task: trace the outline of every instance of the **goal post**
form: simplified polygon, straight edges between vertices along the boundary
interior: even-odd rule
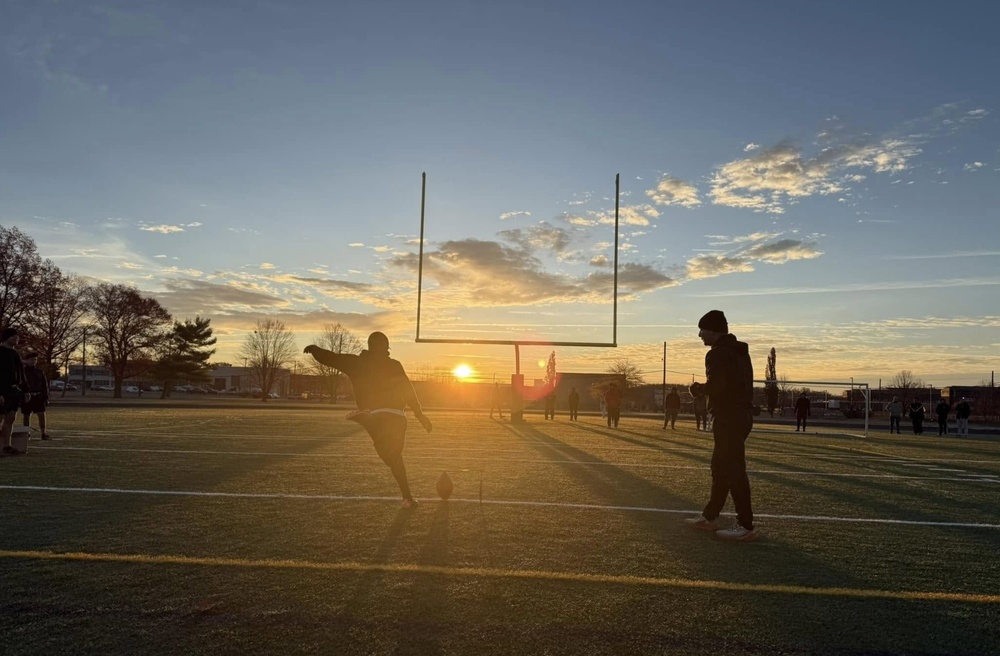
[[[827,410],[835,409],[840,411],[848,418],[861,418],[852,415],[859,411],[864,420],[864,437],[868,438],[871,409],[871,391],[869,383],[853,381],[818,381],[772,380],[753,380],[755,387],[754,392],[756,404],[758,394],[763,394],[765,399],[767,388],[777,388],[780,395],[789,395],[793,390],[798,391],[808,389],[811,402],[822,393],[825,397],[822,402]],[[794,405],[794,399],[784,398],[781,402],[781,408],[790,403]],[[850,393],[845,398],[844,394],[831,396],[831,390]],[[855,391],[861,398],[855,401]]]

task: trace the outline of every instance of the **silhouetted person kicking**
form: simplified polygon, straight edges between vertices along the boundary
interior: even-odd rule
[[[404,408],[408,405],[427,432],[432,430],[432,423],[423,413],[418,399],[400,362],[390,358],[388,338],[382,332],[373,332],[368,339],[368,349],[359,355],[335,353],[313,345],[307,346],[303,352],[310,354],[321,364],[335,368],[347,375],[352,383],[358,409],[346,417],[362,425],[370,435],[377,453],[391,471],[403,495],[403,508],[409,509],[418,505],[411,495],[402,454],[407,423]]]

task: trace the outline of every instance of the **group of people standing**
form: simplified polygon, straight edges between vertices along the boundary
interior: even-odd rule
[[[44,374],[37,365],[38,356],[35,352],[28,353],[22,358],[18,350],[20,336],[15,328],[9,327],[0,331],[0,410],[2,417],[0,424],[0,439],[3,455],[18,455],[22,453],[12,445],[11,438],[18,409],[22,412],[24,426],[30,426],[30,418],[33,413],[37,415],[41,439],[48,440],[45,410],[48,404],[48,383]]]
[[[893,397],[892,401],[886,406],[886,410],[889,414],[890,422],[890,434],[894,433],[899,434],[901,418],[905,412],[911,421],[913,435],[922,435],[926,411],[922,402],[916,397],[906,408],[898,397]],[[968,436],[968,426],[971,413],[971,405],[967,399],[963,397],[955,406],[956,427],[958,436]],[[941,397],[933,410],[937,418],[939,436],[947,436],[949,427],[948,421],[952,408],[946,399]]]

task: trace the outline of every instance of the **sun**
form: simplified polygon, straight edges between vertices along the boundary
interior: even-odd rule
[[[472,369],[466,364],[462,364],[454,368],[452,372],[455,377],[461,379],[465,379],[470,377],[473,373]]]

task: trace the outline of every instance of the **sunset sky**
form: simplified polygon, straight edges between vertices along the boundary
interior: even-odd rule
[[[734,334],[748,342],[760,378],[771,346],[778,350],[778,372],[794,380],[856,380],[878,385],[905,368],[932,385],[977,384],[1000,367],[1000,98],[997,2],[508,2],[48,2],[0,0],[0,224],[19,227],[64,271],[135,286],[162,301],[177,319],[208,315],[220,339],[216,360],[236,361],[235,350],[259,317],[282,318],[305,347],[325,324],[339,322],[362,338],[376,328],[390,335],[394,353],[411,371],[468,364],[480,377],[510,376],[513,347],[414,344],[421,172],[428,175],[422,335],[426,337],[611,341],[614,175],[622,174],[618,349],[554,349],[562,371],[603,371],[613,359],[630,358],[657,383],[665,340],[671,382],[703,373],[704,352],[695,323],[710,308],[724,309]],[[525,374],[541,378],[549,348],[525,347],[520,357]]]

